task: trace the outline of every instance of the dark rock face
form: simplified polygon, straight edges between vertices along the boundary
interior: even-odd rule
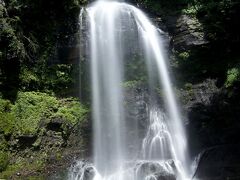
[[[211,104],[212,99],[220,92],[220,90],[216,85],[216,80],[210,79],[206,79],[204,82],[193,85],[190,85],[187,90],[181,91],[181,96],[180,96],[182,103],[183,105],[184,103],[184,109],[185,109],[189,112],[191,108],[198,104],[201,104],[206,106]]]
[[[198,20],[198,19],[185,15],[180,15],[178,16],[166,16],[165,19],[165,23],[167,28],[169,32],[172,37],[171,42],[172,47],[176,50],[181,51],[185,51],[193,47],[199,46],[202,45],[209,43],[208,42],[205,38],[203,28],[201,24]]]
[[[192,18],[186,15],[181,15],[177,20],[176,28],[174,34],[172,41],[173,44],[175,49],[178,50],[186,50],[194,46],[197,46],[202,45],[207,43],[207,42],[204,37],[204,34],[201,23],[195,18]]]
[[[185,111],[188,121],[187,129],[189,134],[189,147],[192,156],[194,156],[201,151],[204,150],[200,157],[199,163],[193,179],[207,180],[211,180],[215,179],[219,180],[228,179],[239,179],[240,165],[239,142],[239,130],[240,126],[239,119],[240,114],[239,105],[239,86],[236,85],[232,90],[216,87],[216,81],[208,79],[202,83],[196,84],[186,91],[182,93],[181,97],[184,97],[185,101],[183,101]]]
[[[56,131],[57,132],[61,132],[62,130],[61,126],[63,125],[64,121],[64,120],[59,118],[55,118],[53,119],[48,123],[46,128],[49,130]]]
[[[239,164],[240,160],[239,153],[239,134],[240,124],[239,120],[240,114],[239,104],[240,98],[239,93],[240,87],[238,82],[228,89],[223,84],[226,79],[226,73],[229,67],[226,56],[235,57],[231,50],[225,52],[227,44],[222,50],[222,45],[231,39],[223,41],[216,39],[214,41],[206,37],[208,33],[204,21],[185,15],[179,15],[166,17],[166,23],[169,33],[172,37],[171,41],[173,56],[180,64],[176,69],[179,68],[179,73],[185,74],[185,77],[179,78],[182,83],[191,82],[191,86],[181,91],[180,96],[183,111],[186,118],[186,128],[188,132],[189,142],[189,147],[192,158],[206,148],[200,159],[199,165],[195,174],[194,179],[207,180],[211,180],[215,179],[219,180],[228,179],[240,179],[239,171]],[[176,53],[187,53],[186,59],[180,59]],[[237,62],[230,63],[232,65]],[[215,42],[221,42],[219,44]]]
[[[142,139],[142,138],[145,134],[145,130],[148,125],[148,116],[147,109],[149,97],[146,87],[142,86],[136,86],[138,87],[130,88],[126,88],[125,91],[125,107],[126,113],[125,111],[126,124],[127,122],[126,127],[128,128],[127,133],[127,137],[129,138],[133,138],[127,142],[131,142],[128,146],[130,150],[128,151],[134,153],[133,156],[136,156],[136,151],[137,153],[141,149]],[[139,139],[138,143],[135,139]]]
[[[239,163],[240,155],[240,146],[234,145],[225,145],[223,146],[219,146],[208,149],[203,152],[199,160],[198,166],[194,175],[193,180],[207,180],[212,179],[216,180],[231,179],[239,179],[240,177],[240,161]]]
[[[187,129],[189,134],[190,139],[189,144],[192,155],[195,155],[206,148],[219,145],[226,144],[239,144],[239,130],[240,124],[238,119],[240,115],[239,104],[239,98],[240,98],[237,87],[229,93],[229,91],[223,88],[217,88],[215,81],[211,80],[208,80],[204,82],[193,86],[191,90],[191,95],[188,95],[188,98],[184,106],[185,112],[188,119]]]

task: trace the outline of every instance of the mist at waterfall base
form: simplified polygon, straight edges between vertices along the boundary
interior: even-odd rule
[[[93,130],[93,160],[92,164],[86,164],[80,161],[70,169],[69,179],[77,180],[159,180],[163,178],[171,180],[176,179],[182,180],[187,179],[189,162],[188,157],[186,137],[184,128],[174,95],[166,63],[164,59],[162,40],[160,35],[161,31],[154,26],[142,11],[135,7],[122,2],[102,1],[98,1],[87,8],[80,18],[85,15],[85,17],[89,23],[89,55],[91,79]],[[126,79],[126,69],[125,65],[127,61],[137,54],[144,59],[147,71],[150,98],[147,107],[147,117],[148,126],[143,137],[137,134],[139,130],[136,122],[130,126],[128,125],[131,120],[125,117],[126,108],[124,100],[125,92],[123,84]],[[164,100],[165,108],[159,107],[154,91],[157,85],[161,85],[164,92]],[[135,148],[128,147],[133,144]],[[128,132],[136,132],[131,134]]]

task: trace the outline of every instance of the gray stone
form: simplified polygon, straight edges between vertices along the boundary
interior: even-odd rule
[[[186,15],[182,15],[178,17],[168,17],[167,20],[167,24],[169,28],[172,35],[172,40],[171,42],[175,50],[185,51],[189,49],[194,46],[198,46],[203,45],[208,43],[208,42],[205,38],[205,37],[202,25],[197,18],[188,16]]]

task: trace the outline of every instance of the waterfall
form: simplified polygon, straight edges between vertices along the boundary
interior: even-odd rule
[[[120,85],[122,81],[121,49],[121,36],[115,32],[120,28],[117,24],[119,15],[118,6],[106,3],[98,7],[97,5],[90,8],[88,10],[90,21],[91,30],[90,34],[91,40],[91,55],[92,89],[93,106],[94,132],[94,164],[96,165],[96,169],[102,172],[101,174],[104,176],[112,172],[119,171],[123,164],[123,159],[124,147],[122,135],[124,134],[124,129],[119,127],[124,127],[122,113],[122,89]]]
[[[188,157],[186,137],[184,128],[175,98],[163,52],[162,41],[158,29],[151,22],[142,11],[135,7],[126,3],[109,1],[98,1],[87,8],[86,10],[90,28],[89,38],[90,46],[90,53],[92,97],[93,129],[94,142],[93,143],[93,165],[85,165],[78,163],[71,171],[69,179],[84,180],[159,180],[163,177],[174,179],[185,180],[187,177]],[[140,141],[135,137],[130,137],[128,133],[129,129],[125,115],[124,98],[124,90],[122,84],[125,78],[124,72],[124,63],[131,54],[136,51],[142,52],[148,70],[149,84],[149,89],[154,89],[156,84],[160,83],[164,92],[164,99],[166,106],[166,112],[162,109],[152,100],[149,106],[148,125],[145,136],[141,139],[142,143],[139,147],[139,152],[129,152],[128,144]],[[151,99],[154,99],[154,94],[150,93]],[[133,157],[128,154],[138,154]],[[85,175],[90,172],[91,175]]]

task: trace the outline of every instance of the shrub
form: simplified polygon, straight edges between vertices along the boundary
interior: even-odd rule
[[[11,104],[9,100],[0,99],[0,132],[2,132],[6,135],[10,134],[13,131],[14,127],[14,123],[15,121],[13,115],[10,113],[12,105]]]
[[[59,118],[64,119],[64,124],[70,124],[73,126],[80,121],[84,120],[89,110],[83,105],[75,99],[71,98],[58,99],[55,97],[45,93],[35,92],[19,92],[17,99],[14,105],[13,105],[7,100],[0,99],[0,132],[2,132],[6,135],[11,134],[28,134],[35,135],[38,131],[40,127],[41,122],[46,123],[54,118]]]
[[[131,81],[126,81],[122,83],[122,87],[127,88],[134,88],[138,86],[140,83],[141,85],[141,81],[133,80]]]
[[[187,52],[182,52],[178,54],[178,57],[182,60],[187,60],[188,59],[190,55],[189,56],[189,52],[185,51]]]
[[[240,68],[235,68],[237,67],[230,69],[227,71],[227,77],[225,82],[225,86],[228,87],[232,86],[235,82],[240,80]]]
[[[58,110],[53,116],[58,117],[60,117],[66,120],[73,125],[74,125],[78,122],[83,120],[86,116],[89,110],[85,107],[79,102],[73,99],[69,99],[71,98],[67,99],[64,99],[60,101],[62,105],[63,106],[60,106]]]
[[[8,158],[8,153],[1,151],[0,152],[0,172],[4,171],[6,168],[8,164],[9,159]]]

